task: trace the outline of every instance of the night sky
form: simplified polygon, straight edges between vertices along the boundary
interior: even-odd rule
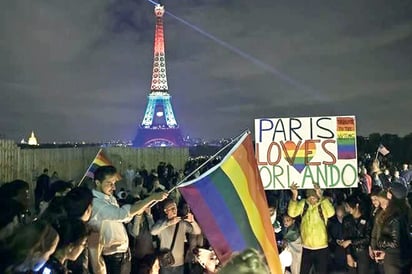
[[[166,10],[172,14],[165,14],[166,57],[169,88],[177,120],[184,134],[207,139],[236,136],[247,127],[253,131],[254,118],[270,117],[357,115],[359,135],[367,135],[373,132],[398,134],[402,136],[412,131],[412,1],[406,0],[285,1],[259,0],[163,0]],[[0,136],[17,140],[27,139],[31,129],[35,131],[40,142],[59,141],[101,141],[114,139],[129,140],[134,138],[137,128],[143,117],[151,80],[155,18],[153,14],[153,4],[145,0],[33,0],[0,1]],[[192,27],[178,20],[174,16],[189,23]]]

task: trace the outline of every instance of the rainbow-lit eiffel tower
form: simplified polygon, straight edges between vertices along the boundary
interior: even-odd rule
[[[184,145],[179,126],[174,115],[171,103],[171,98],[168,89],[166,70],[165,49],[163,24],[164,6],[157,4],[154,10],[156,21],[154,49],[153,71],[152,75],[151,90],[148,96],[148,101],[143,120],[138,129],[137,134],[133,142],[133,147],[148,147],[171,146],[178,147]]]

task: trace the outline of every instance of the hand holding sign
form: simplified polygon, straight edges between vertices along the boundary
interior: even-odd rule
[[[290,187],[292,194],[292,200],[296,201],[298,197],[298,187],[296,183],[293,183]]]
[[[313,183],[314,188],[319,199],[321,199],[323,195],[323,192],[318,183]]]

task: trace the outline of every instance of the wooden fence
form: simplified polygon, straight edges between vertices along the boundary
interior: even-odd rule
[[[48,168],[50,176],[56,170],[62,180],[74,180],[78,182],[82,177],[100,148],[96,147],[60,148],[19,148],[14,141],[8,140],[0,140],[0,184],[6,182],[16,179],[21,179],[26,181],[31,185],[31,189],[34,190],[36,178],[42,173],[44,168]],[[152,169],[156,169],[160,161],[172,164],[177,169],[183,168],[189,156],[189,150],[186,148],[141,148],[119,147],[104,148],[105,153],[122,175],[130,163],[134,169],[140,168],[143,164],[149,172]]]
[[[7,181],[10,181],[17,178],[18,174],[18,165],[20,153],[18,148],[14,141],[8,140],[0,140],[0,183]]]

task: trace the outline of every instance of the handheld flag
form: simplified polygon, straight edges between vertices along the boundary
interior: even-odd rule
[[[102,166],[107,166],[112,165],[111,161],[109,160],[105,154],[104,155],[103,149],[100,149],[92,162],[88,168],[86,172],[81,180],[78,185],[80,185],[85,178],[86,177],[90,177],[88,178],[94,179],[94,173],[97,169],[98,168]],[[117,179],[119,179],[120,181],[121,177],[119,173],[117,175]]]
[[[386,148],[386,147],[381,144],[380,145],[378,148],[378,152],[382,154],[384,156],[385,156],[391,152]]]
[[[266,258],[271,273],[282,273],[280,262],[273,229],[271,222],[265,194],[256,162],[250,133],[245,133],[222,161],[216,166],[206,172],[196,179],[179,185],[179,190],[191,208],[208,240],[215,251],[221,262],[226,262],[234,252],[240,252],[247,248],[254,248],[261,251]]]

